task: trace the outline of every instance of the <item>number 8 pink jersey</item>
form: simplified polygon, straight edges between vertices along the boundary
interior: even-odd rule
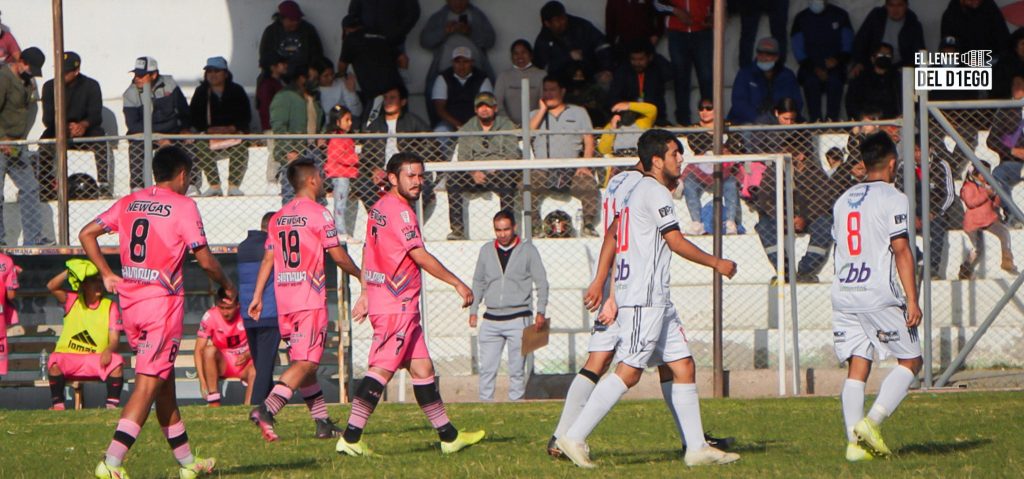
[[[156,297],[184,295],[182,267],[186,249],[195,250],[207,244],[201,217],[194,200],[163,187],[151,186],[122,198],[94,220],[108,232],[118,233],[123,280],[118,287],[119,303],[122,308],[127,308],[139,301]]]
[[[274,252],[274,267],[275,295],[279,314],[326,308],[326,279],[324,263],[324,250],[339,245],[334,219],[328,210],[319,204],[306,198],[298,197],[286,205],[272,217],[268,230],[268,237],[265,244],[266,249]]]

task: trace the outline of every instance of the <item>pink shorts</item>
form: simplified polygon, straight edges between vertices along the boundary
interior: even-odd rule
[[[279,331],[282,339],[283,340],[290,343],[290,336],[292,332],[292,324],[283,318],[287,315],[283,315],[278,318]]]
[[[225,367],[223,374],[220,375],[221,378],[230,378],[245,379],[245,371],[252,363],[251,358],[239,366],[236,366],[236,361],[238,356],[222,351],[218,351],[224,363]]]
[[[135,373],[158,377],[165,380],[172,376],[174,365],[180,346],[184,314],[184,298],[180,296],[165,296],[141,300],[122,310],[124,330],[136,357]]]
[[[289,355],[290,361],[307,361],[319,363],[323,354],[327,334],[328,318],[326,309],[313,309],[284,314],[279,317],[280,324],[288,324],[281,327],[282,331],[287,327],[290,332],[289,346]]]
[[[97,353],[86,354],[64,353],[54,352],[50,357],[47,366],[49,368],[55,365],[59,368],[64,377],[69,380],[78,379],[99,379],[105,381],[112,372],[124,364],[124,358],[118,354],[112,354],[110,363],[104,368],[100,363],[101,355]]]
[[[0,338],[0,376],[6,375],[8,372],[8,360],[7,343],[7,339],[6,335],[1,337]],[[0,323],[0,328],[6,327],[4,324]]]
[[[373,330],[373,337],[370,349],[369,366],[381,368],[393,372],[409,366],[412,359],[429,359],[429,354],[420,323],[420,313],[408,313],[373,315],[369,317]]]

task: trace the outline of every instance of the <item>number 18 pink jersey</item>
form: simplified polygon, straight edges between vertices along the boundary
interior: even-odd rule
[[[279,315],[326,308],[326,278],[324,264],[324,250],[339,245],[334,218],[327,209],[315,202],[306,198],[297,197],[286,205],[273,216],[270,223],[265,248],[274,252],[274,272],[275,296]]]
[[[164,187],[152,186],[121,198],[109,209],[94,220],[108,232],[118,234],[123,280],[118,287],[120,307],[127,308],[139,301],[156,297],[184,295],[182,267],[186,249],[195,250],[207,244],[202,220],[195,202],[191,199]]]

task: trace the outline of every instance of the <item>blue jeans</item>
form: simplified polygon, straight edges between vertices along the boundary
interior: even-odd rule
[[[5,244],[4,238],[5,232],[3,221],[3,214],[4,176],[8,175],[19,190],[17,201],[19,205],[24,245],[29,246],[53,243],[50,239],[45,237],[43,231],[43,210],[39,195],[39,185],[36,174],[36,155],[23,145],[10,147],[18,150],[17,157],[13,159],[4,153],[0,153],[0,244]]]
[[[691,174],[684,177],[684,195],[691,221],[697,222],[701,221],[700,213],[702,208],[701,201],[701,196],[704,192],[713,190],[713,185],[704,185],[695,175]],[[725,221],[735,221],[736,217],[736,211],[738,207],[738,181],[732,176],[723,179],[723,213]]]
[[[740,69],[753,63],[754,53],[754,46],[761,18],[763,11],[755,10],[741,13],[741,30],[739,56]],[[774,6],[768,14],[771,36],[779,42],[780,58],[785,62],[787,51],[787,43],[789,35],[787,29],[789,0],[772,0]]]
[[[1006,191],[1007,193],[1012,195],[1012,189],[1018,184],[1024,181],[1021,176],[1024,166],[1024,162],[1018,161],[1003,161],[992,170],[992,174],[995,178]],[[1009,215],[1009,210],[1003,206],[1004,214]],[[1021,221],[1021,218],[1016,218],[1015,221]]]
[[[350,234],[348,228],[346,221],[346,212],[350,190],[351,178],[331,178],[333,186],[334,216],[337,233],[340,235]]]
[[[673,68],[676,108],[675,116],[677,124],[686,125],[691,125],[690,107],[691,69],[695,67],[701,98],[711,98],[713,38],[712,30],[708,29],[703,31],[690,33],[671,31],[667,32],[670,57]]]
[[[841,104],[845,82],[845,76],[840,67],[829,71],[826,81],[820,80],[812,68],[801,68],[799,74],[799,81],[802,86],[809,115],[809,122],[816,122],[822,120],[822,104],[821,99],[823,92],[826,97],[826,117],[836,122],[839,118]]]
[[[810,241],[806,252],[798,264],[798,274],[817,274],[825,263],[833,243],[831,234],[832,216],[823,216],[811,220],[807,227],[806,231],[810,236]],[[761,213],[758,223],[754,226],[772,267],[776,265],[778,248],[776,232],[776,218]],[[788,260],[784,260],[784,268],[788,268]]]

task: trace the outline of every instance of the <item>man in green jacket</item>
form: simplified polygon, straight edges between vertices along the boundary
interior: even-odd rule
[[[502,210],[513,210],[516,190],[520,173],[515,170],[493,170],[491,171],[463,171],[451,173],[447,179],[447,187],[449,206],[449,219],[451,230],[447,238],[451,240],[466,240],[464,217],[464,192],[494,192],[499,195]],[[460,137],[457,148],[458,157],[461,161],[522,159],[521,152],[516,134],[503,135],[473,136]],[[498,115],[497,101],[493,93],[483,92],[476,95],[474,102],[475,116],[465,123],[458,132],[489,132],[519,129],[508,117]]]
[[[323,123],[323,112],[316,95],[320,73],[315,66],[299,62],[289,64],[285,87],[274,96],[270,106],[270,120],[272,132],[276,134],[287,134],[310,135],[318,134]],[[314,158],[318,166],[322,166],[322,153],[317,147],[323,140],[316,141],[305,139],[279,139],[275,141],[273,154],[280,167],[278,176],[281,186],[282,204],[286,204],[294,198],[295,192],[288,182],[284,172],[288,163],[301,157],[309,156]]]
[[[41,50],[35,47],[30,47],[22,51],[19,60],[0,66],[0,141],[24,140],[32,126],[28,113],[28,107],[34,100],[35,91],[32,79],[42,75],[41,69],[46,57]],[[0,245],[5,244],[2,208],[4,176],[9,174],[12,180],[19,189],[18,201],[21,217],[24,246],[49,244],[53,241],[45,237],[42,229],[43,213],[39,197],[39,186],[35,171],[36,155],[28,149],[26,145],[15,145],[0,142]]]

